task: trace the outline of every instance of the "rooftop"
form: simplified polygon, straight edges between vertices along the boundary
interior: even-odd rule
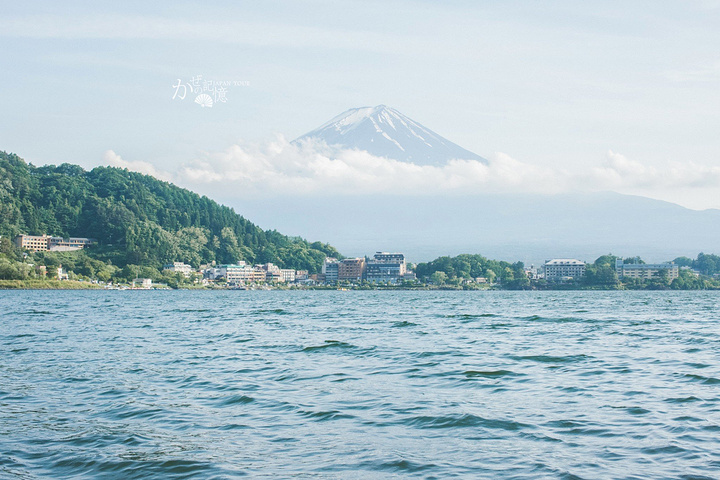
[[[584,266],[585,264],[586,263],[576,259],[553,259],[545,262],[545,265],[571,265]]]

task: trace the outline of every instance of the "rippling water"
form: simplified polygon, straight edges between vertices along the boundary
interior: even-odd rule
[[[244,291],[102,292],[0,291],[0,477],[5,478],[339,478],[717,478],[720,473],[720,293],[714,292],[429,292]]]

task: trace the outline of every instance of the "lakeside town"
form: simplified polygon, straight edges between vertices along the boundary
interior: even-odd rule
[[[183,261],[177,261],[163,265],[162,273],[166,278],[175,279],[170,285],[155,278],[142,276],[142,268],[122,282],[79,275],[59,265],[55,266],[28,264],[37,278],[64,281],[76,280],[109,289],[216,288],[241,289],[296,288],[456,288],[470,289],[493,288],[528,289],[560,289],[586,286],[616,288],[644,286],[648,288],[678,285],[678,281],[699,281],[704,275],[701,271],[673,262],[648,264],[637,257],[625,259],[609,255],[600,257],[594,264],[571,258],[556,258],[545,261],[542,265],[526,267],[521,263],[496,262],[503,270],[499,273],[490,266],[475,269],[482,275],[470,275],[472,268],[460,277],[447,275],[447,266],[428,274],[427,264],[415,265],[408,263],[403,253],[378,251],[372,256],[349,258],[326,257],[318,273],[282,267],[272,263],[252,264],[241,261],[231,264],[206,264],[194,266]],[[47,235],[34,236],[21,234],[15,237],[13,243],[26,257],[35,252],[75,252],[92,246],[96,242],[93,238],[77,237],[66,238]],[[706,272],[703,288],[714,288],[717,283],[718,273]]]

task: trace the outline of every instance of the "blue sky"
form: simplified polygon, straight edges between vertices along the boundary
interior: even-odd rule
[[[350,107],[387,104],[473,152],[496,161],[497,171],[517,171],[519,180],[490,171],[477,175],[501,189],[506,177],[509,190],[542,191],[533,178],[552,183],[552,191],[607,189],[659,198],[696,208],[720,208],[720,11],[719,1],[608,1],[604,2],[456,1],[306,1],[148,3],[144,2],[1,2],[0,57],[5,84],[0,97],[0,149],[15,152],[36,164],[72,162],[88,168],[108,163],[153,172],[202,193],[217,191],[218,178],[245,178],[252,172],[237,170],[235,153],[276,173],[259,178],[263,183],[288,176],[283,166],[298,164],[297,152],[279,156],[271,151],[288,147],[277,135],[292,140]],[[228,88],[226,102],[207,109],[172,97],[176,79],[186,82],[198,74],[208,79],[250,83]],[[313,168],[288,188],[301,189],[317,171]],[[182,172],[202,168],[215,175],[183,176]],[[452,171],[440,172],[448,179],[459,173]],[[402,165],[396,175],[408,176]],[[232,187],[221,196],[231,198]]]

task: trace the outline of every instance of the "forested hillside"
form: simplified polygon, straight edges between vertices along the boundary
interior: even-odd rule
[[[168,262],[183,261],[194,266],[208,262],[231,263],[242,260],[252,263],[272,262],[284,268],[306,269],[313,273],[319,271],[325,256],[339,256],[333,247],[319,242],[311,243],[299,238],[288,237],[275,231],[264,231],[229,208],[221,205],[206,197],[149,176],[118,168],[100,167],[87,171],[78,166],[69,164],[35,167],[14,154],[0,152],[0,236],[11,238],[18,234],[90,237],[99,241],[86,252],[90,257],[121,267],[128,264],[159,268]]]

